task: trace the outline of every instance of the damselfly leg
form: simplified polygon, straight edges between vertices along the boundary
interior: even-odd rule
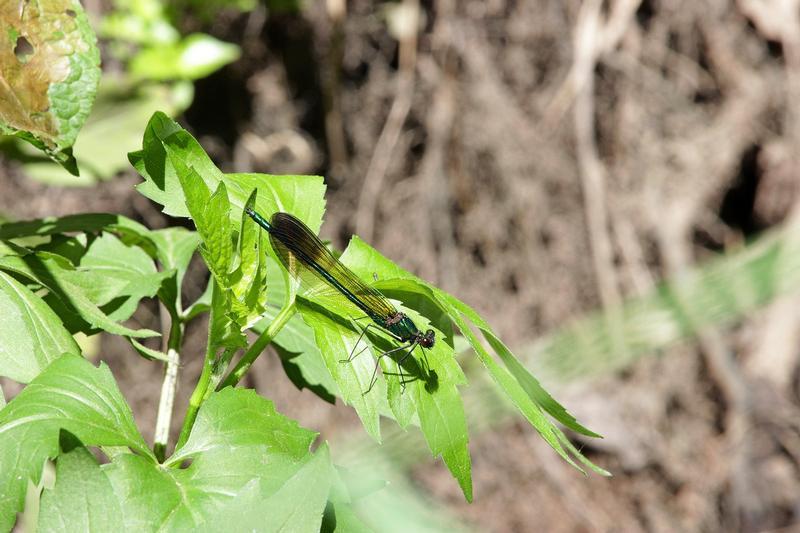
[[[377,373],[380,362],[381,359],[394,353],[408,349],[407,353],[402,356],[403,360],[413,351],[417,344],[416,339],[407,344],[384,352],[377,357],[370,384],[367,390],[361,394],[365,395],[370,392],[377,380]],[[402,377],[405,375],[402,371],[402,367],[398,367],[400,371],[399,373],[401,377],[401,384],[405,387]],[[395,373],[385,373],[385,375],[395,375]]]
[[[382,353],[377,357],[368,389],[361,394],[367,394],[374,386],[377,380],[377,372],[380,365],[380,360],[384,357],[408,349],[407,352],[397,359],[399,372],[395,373],[391,372],[383,372],[387,376],[399,376],[401,385],[405,391],[405,385],[412,380],[406,380],[406,375],[402,369],[402,364],[418,344],[418,340],[412,340],[398,347]],[[390,332],[378,327],[376,324],[369,324],[362,329],[360,334],[347,359],[342,359],[338,361],[341,363],[347,363],[351,362],[368,348],[368,344],[364,346],[356,352],[356,350],[367,332],[371,327],[378,331],[387,335],[398,341],[402,342],[402,339]],[[426,358],[425,367],[429,368]],[[361,320],[369,317],[360,317]],[[360,319],[352,319],[357,322]]]
[[[422,357],[421,361],[423,366],[423,371],[426,375],[430,373],[430,367],[425,350],[420,344],[420,349],[422,353]],[[406,358],[410,356],[413,350],[412,350],[405,354],[404,354],[402,358],[397,361],[398,366],[401,367],[402,363],[404,362]]]
[[[360,350],[356,353],[355,351],[358,346],[365,335],[368,329],[371,327],[378,329],[378,327],[374,324],[369,324],[362,329],[361,333],[351,351],[347,359],[340,359],[339,362],[342,363],[352,362],[353,359],[365,351],[369,347],[366,345]],[[357,318],[353,320],[358,320]]]

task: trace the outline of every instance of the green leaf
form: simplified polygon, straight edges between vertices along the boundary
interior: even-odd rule
[[[201,239],[198,234],[180,227],[172,227],[163,229],[151,231],[150,236],[156,245],[157,255],[159,260],[165,269],[170,270],[176,270],[178,277],[178,284],[180,285],[193,255]]]
[[[0,270],[16,273],[40,284],[50,290],[57,303],[62,304],[64,313],[61,317],[70,315],[65,309],[72,309],[93,328],[101,329],[110,333],[140,338],[145,337],[158,336],[158,333],[147,329],[134,330],[121,325],[114,321],[84,294],[84,287],[74,284],[66,273],[75,270],[66,260],[57,256],[41,255],[28,253],[19,257],[10,256],[0,257]],[[49,305],[55,306],[52,300]]]
[[[201,251],[209,267],[217,277],[217,281],[225,288],[230,288],[229,274],[232,265],[233,249],[231,238],[233,234],[233,230],[229,215],[230,205],[225,186],[222,181],[215,192],[210,198],[205,207],[202,220],[206,231],[198,230],[203,240]]]
[[[168,44],[175,42],[180,38],[179,32],[170,23],[166,13],[166,4],[157,0],[135,0],[122,2],[118,1],[113,4],[113,11],[104,15],[99,31],[101,37],[116,41],[141,45]]]
[[[448,320],[455,324],[470,344],[495,381],[519,410],[555,451],[576,468],[580,469],[564,449],[566,438],[560,430],[544,415],[543,410],[567,426],[581,433],[591,436],[599,436],[581,425],[557,402],[545,391],[537,381],[499,340],[489,325],[470,307],[444,291],[428,285],[423,281],[395,265],[361,240],[354,238],[340,259],[363,277],[367,271],[375,273],[382,279],[378,286],[388,294],[393,286],[406,291],[414,290],[432,300],[446,315]],[[474,333],[464,317],[478,327],[509,369],[499,366]],[[578,452],[575,457],[598,473],[608,474],[587,460]],[[577,450],[569,445],[570,451]]]
[[[383,446],[374,446],[366,447],[351,440],[339,444],[347,445],[356,450],[358,466],[345,472],[339,471],[349,487],[354,478],[358,484],[364,478],[380,476],[389,481],[382,490],[369,491],[360,495],[353,494],[351,505],[361,519],[376,531],[401,533],[406,531],[445,532],[463,532],[474,531],[474,527],[470,529],[445,506],[433,504],[430,492],[418,486],[408,474],[409,468],[415,470],[425,458],[415,451],[426,446],[414,438],[415,449],[401,456],[394,456],[383,452],[386,446],[394,447],[389,441]],[[399,432],[397,441],[407,441],[405,432]],[[415,460],[411,463],[406,461],[410,454]],[[348,453],[351,458],[354,454]]]
[[[225,303],[220,309],[225,311],[241,331],[252,325],[263,311],[266,296],[263,285],[266,272],[261,258],[264,254],[255,245],[261,241],[258,230],[251,224],[241,226],[238,265],[234,269],[233,226],[230,216],[231,210],[225,182],[220,181],[214,194],[210,194],[204,182],[194,169],[190,168],[179,172],[180,181],[186,196],[186,203],[202,241],[200,252],[214,277],[221,293],[217,303]],[[248,201],[252,204],[256,193],[254,189]]]
[[[78,171],[70,150],[91,108],[100,76],[100,59],[95,37],[83,8],[77,0],[41,0],[37,2],[22,0],[10,0],[0,4],[0,26],[3,30],[0,40],[0,133],[15,134],[43,150],[54,160],[76,175]]]
[[[315,437],[315,433],[301,427],[294,421],[277,412],[272,402],[259,396],[252,389],[236,389],[228,387],[212,395],[201,407],[187,442],[166,461],[166,466],[178,466],[183,460],[193,457],[197,454],[215,451],[223,453],[232,448],[244,446],[267,446],[272,454],[280,454],[298,460],[306,456]]]
[[[207,350],[211,353],[216,353],[218,348],[223,347],[230,351],[247,345],[247,340],[231,311],[232,303],[231,304],[232,293],[228,290],[221,289],[217,282],[212,282],[212,295],[210,307],[209,328]]]
[[[174,227],[153,231],[149,234],[156,246],[157,257],[165,270],[175,271],[174,275],[164,280],[159,293],[159,297],[176,320],[183,311],[181,296],[181,286],[187,269],[193,255],[201,239],[198,234],[179,227]]]
[[[240,492],[252,482],[263,487],[268,484],[273,485],[262,490],[277,489],[298,469],[297,463],[284,456],[270,454],[267,446],[246,446],[228,449],[224,452],[212,451],[197,456],[189,467],[184,469],[164,468],[135,455],[127,454],[119,457],[104,469],[120,502],[126,531],[186,531],[205,530],[204,524],[237,500]]]
[[[160,351],[149,348],[143,345],[134,339],[129,337],[129,340],[136,351],[145,358],[151,360],[155,360],[165,362],[175,362],[177,361],[172,361],[168,355]]]
[[[422,381],[406,386],[411,388],[417,408],[421,428],[433,456],[441,456],[453,476],[458,482],[467,501],[472,502],[472,478],[468,442],[467,422],[463,404],[455,384],[449,379],[440,376],[438,387],[430,391]],[[428,352],[428,357],[431,361],[431,368],[439,370],[445,367],[443,359],[434,355],[438,350],[434,349]],[[449,354],[451,361],[453,354]]]
[[[141,240],[150,234],[149,230],[140,224],[122,215],[102,213],[87,213],[60,217],[50,217],[19,222],[8,223],[0,225],[0,239],[8,239],[31,236],[45,236],[63,233],[111,231],[127,234],[137,234]]]
[[[339,389],[325,366],[325,362],[314,340],[314,331],[305,323],[300,315],[294,315],[280,331],[273,340],[273,344],[279,355],[285,372],[298,389],[307,388],[328,402],[334,403],[336,395],[340,395]],[[277,311],[270,308],[261,322],[253,327],[254,332],[261,334],[276,315]]]
[[[45,489],[42,495],[38,526],[39,530],[51,532],[64,531],[122,531],[124,527],[122,519],[121,506],[106,475],[100,468],[91,452],[83,447],[76,447],[70,452],[61,454],[56,461],[56,481],[53,489]]]
[[[140,192],[163,205],[165,212],[178,216],[191,216],[203,241],[201,251],[222,292],[217,317],[221,320],[224,313],[242,329],[252,326],[264,310],[265,299],[264,282],[267,270],[266,235],[241,212],[248,201],[260,212],[269,213],[277,210],[290,211],[302,218],[313,227],[319,227],[324,209],[322,178],[306,176],[270,176],[254,174],[223,175],[213,164],[194,138],[163,114],[155,113],[144,135],[142,151],[130,154],[130,160],[146,180],[139,187]],[[233,245],[235,233],[233,224],[239,226],[238,259],[234,257]],[[219,321],[219,332],[224,333],[231,326]]]
[[[160,109],[172,116],[184,111],[192,101],[194,89],[190,82],[171,84],[148,84],[134,83],[131,79],[106,72],[102,77],[93,108],[73,147],[73,153],[78,163],[81,177],[75,177],[39,153],[32,147],[24,143],[17,143],[9,149],[12,157],[19,159],[26,175],[43,183],[68,187],[87,187],[100,181],[112,179],[128,166],[127,152],[137,149],[141,144],[142,134],[154,109]]]
[[[222,67],[238,59],[241,53],[238,46],[221,41],[205,34],[192,34],[175,43],[158,45],[144,48],[137,53],[129,65],[130,72],[137,77],[150,80],[163,81],[179,79],[193,80],[205,77]]]
[[[267,263],[267,256],[265,252],[267,239],[266,234],[260,231],[260,227],[253,223],[249,216],[243,210],[241,219],[237,249],[238,253],[238,265],[230,276],[231,287],[235,298],[235,310],[240,317],[244,327],[250,327],[263,315],[266,309],[267,293],[266,289]],[[256,192],[255,188],[247,201],[247,206],[252,208],[255,204]]]
[[[266,259],[267,302],[278,308],[287,306],[292,304],[296,296],[296,287],[291,285],[292,281],[289,273],[278,260],[274,250],[269,246],[268,248],[270,252]]]
[[[265,215],[280,211],[287,211],[302,219],[313,230],[317,230],[321,224],[324,207],[324,186],[322,178],[317,176],[277,176],[261,174],[233,174],[223,175],[194,138],[163,113],[157,112],[152,117],[145,131],[141,151],[130,153],[129,159],[136,169],[146,180],[136,187],[143,195],[164,206],[164,212],[174,216],[189,216],[183,189],[178,176],[179,171],[185,175],[191,167],[202,179],[208,190],[217,190],[220,181],[224,181],[232,208],[230,215],[233,222],[238,223],[244,206],[253,189],[259,189],[255,207],[257,211]]]
[[[200,252],[218,283],[224,289],[230,288],[229,274],[233,257],[232,236],[233,230],[229,215],[230,207],[226,189],[224,183],[220,182],[212,196],[202,179],[194,169],[190,169],[181,175],[181,183],[187,194],[186,203],[202,241]]]
[[[261,254],[259,248],[261,244],[259,227],[253,223],[243,209],[239,226],[237,249],[238,253],[238,264],[236,268],[234,284],[238,294],[243,294],[251,287],[254,279],[258,276],[261,266],[260,262]],[[254,188],[246,202],[245,208],[254,208],[258,190]]]
[[[439,341],[430,349],[416,348],[412,354],[404,359],[402,365],[403,380],[407,381],[405,388],[400,383],[398,360],[402,357],[403,351],[394,359],[382,358],[381,363],[388,389],[388,396],[393,415],[402,428],[412,421],[414,415],[418,416],[420,426],[433,456],[441,456],[461,487],[467,499],[472,500],[472,487],[466,416],[457,386],[467,382],[454,357],[454,350],[445,342]],[[437,339],[442,339],[442,333],[437,330],[415,311],[398,304],[397,307],[407,314],[421,330],[433,328]],[[396,348],[396,343],[376,336],[371,336],[373,351],[385,351]],[[378,400],[374,390],[365,396]],[[373,359],[367,358],[370,366],[374,366]],[[344,365],[354,364],[358,358]]]
[[[565,460],[577,469],[582,470],[565,451],[559,438],[560,431],[546,418],[541,408],[526,392],[520,384],[508,370],[500,366],[485,349],[480,341],[460,315],[455,321],[459,328],[468,340],[495,382],[524,416],[551,447]]]
[[[142,298],[155,296],[168,272],[158,272],[152,259],[139,247],[126,245],[114,235],[104,232],[99,238],[93,240],[80,260],[78,267],[74,270],[64,270],[56,277],[60,280],[65,279],[77,286],[82,287],[85,295],[98,306],[102,306],[114,299],[128,298],[133,302],[132,309]],[[121,316],[117,313],[119,319],[129,318],[130,313]]]
[[[184,174],[190,166],[206,181],[207,189],[215,188],[222,175],[202,149],[197,141],[164,113],[156,111],[150,119],[144,133],[141,151],[128,153],[129,161],[146,180],[136,187],[141,194],[164,206],[164,212],[173,216],[189,216],[183,190],[174,165],[179,164]]]
[[[38,483],[44,460],[57,456],[60,429],[68,430],[87,446],[127,446],[136,452],[142,461],[153,463],[155,459],[136,428],[130,408],[123,398],[108,368],[104,364],[97,368],[78,356],[66,355],[54,361],[0,412],[0,487],[0,530],[7,531],[13,524],[16,512],[21,510],[28,480]]]
[[[349,533],[369,533],[372,531],[358,516],[352,507],[345,503],[329,501],[320,529],[320,533],[332,533],[336,532]]]
[[[132,315],[142,298],[155,296],[165,279],[171,275],[170,271],[158,272],[151,257],[140,247],[128,245],[111,233],[104,233],[92,239],[84,249],[80,249],[80,242],[67,241],[68,245],[66,252],[61,246],[62,242],[55,237],[50,244],[37,247],[39,256],[53,259],[52,263],[60,267],[50,269],[48,274],[53,278],[54,282],[64,287],[71,287],[81,291],[81,295],[103,310],[111,320],[118,321],[125,320]],[[65,323],[72,331],[81,330],[89,333],[87,326],[73,320]],[[61,261],[60,255],[70,253],[70,260],[75,266]],[[48,299],[52,306],[58,307],[58,302]],[[147,238],[148,243],[152,246],[152,241]]]
[[[472,501],[472,486],[470,457],[468,447],[468,435],[466,417],[457,386],[467,383],[464,375],[455,359],[453,349],[440,341],[424,352],[424,356],[430,366],[430,371],[435,375],[434,379],[418,379],[407,385],[407,392],[411,393],[416,405],[422,431],[433,455],[441,455],[448,468],[459,483],[467,501]],[[421,318],[411,311],[407,311],[418,326],[427,328]]]
[[[570,464],[583,471],[563,449],[569,442],[560,430],[548,420],[542,411],[544,409],[554,417],[562,419],[585,434],[595,434],[577,423],[568,412],[540,387],[533,386],[532,381],[523,379],[530,373],[518,372],[521,381],[505,368],[498,365],[471,330],[469,324],[453,309],[451,317],[489,372],[491,376],[513,403],[550,446]],[[570,444],[566,447],[574,453],[579,460],[596,472],[603,475],[610,475],[608,472],[590,462],[575,448]],[[539,399],[546,399],[546,408],[539,403]],[[509,351],[504,358],[511,358],[518,364]],[[489,334],[496,339],[490,330]]]
[[[18,256],[29,252],[25,249],[21,250],[19,246],[12,243],[8,243],[0,240],[0,257],[9,256]],[[0,226],[0,230],[3,228]]]
[[[95,470],[105,475],[113,490],[105,492],[114,496],[124,524],[121,531],[251,530],[248,526],[258,516],[257,531],[272,527],[286,531],[306,531],[315,524],[318,530],[329,489],[332,468],[325,445],[312,455],[308,449],[315,435],[276,412],[272,403],[247,390],[228,388],[211,396],[202,406],[187,443],[162,466],[139,456],[124,454],[114,457],[111,463]],[[192,464],[185,468],[178,467],[189,458]],[[90,493],[84,496],[91,502],[97,495]]]
[[[0,322],[0,375],[24,383],[31,381],[53,361],[65,353],[80,354],[80,349],[59,318],[43,300],[9,275],[0,271],[0,314],[3,318]]]
[[[501,358],[505,365],[530,397],[550,415],[563,425],[578,433],[595,438],[602,438],[602,436],[588,429],[582,425],[561,405],[544,390],[536,379],[513,355],[503,342],[491,332],[483,330],[488,342],[493,349]]]
[[[355,330],[340,317],[321,307],[299,298],[297,305],[303,320],[314,332],[315,340],[327,368],[339,388],[343,400],[354,407],[366,430],[376,441],[380,441],[380,432],[379,415],[382,410],[389,410],[381,407],[380,402],[385,402],[386,388],[384,380],[379,379],[369,394],[363,394],[368,388],[372,379],[374,364],[373,360],[363,354],[347,364],[340,361],[347,359],[354,348],[359,335]]]
[[[305,464],[275,492],[264,498],[255,483],[249,484],[236,500],[210,522],[209,529],[213,531],[229,530],[233,528],[243,531],[288,532],[316,532],[320,529],[330,487],[333,470],[330,461],[327,444],[323,444],[317,452],[307,460]]]

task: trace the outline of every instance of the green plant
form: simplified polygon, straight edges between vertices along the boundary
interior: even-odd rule
[[[0,134],[13,135],[26,141],[42,151],[73,175],[78,175],[77,163],[72,153],[72,146],[91,109],[100,76],[100,58],[95,38],[85,13],[77,0],[53,0],[32,3],[11,0],[0,5],[0,24],[3,28],[0,40]]]
[[[438,341],[427,357],[439,380],[432,390],[419,380],[401,388],[393,361],[382,360],[383,376],[370,394],[361,394],[372,373],[372,361],[363,356],[350,364],[339,363],[360,335],[347,309],[307,299],[274,257],[265,234],[242,213],[247,204],[266,214],[280,210],[292,212],[316,230],[322,222],[325,187],[321,177],[220,173],[193,137],[165,115],[157,112],[145,131],[142,150],[128,156],[144,179],[137,189],[174,217],[191,217],[198,231],[173,228],[153,231],[119,215],[91,214],[0,225],[0,309],[6,318],[0,326],[0,374],[29,385],[0,412],[0,531],[9,529],[22,506],[28,480],[41,486],[42,463],[54,458],[56,483],[42,492],[39,519],[43,528],[62,523],[143,530],[263,526],[264,518],[289,530],[318,530],[322,524],[357,525],[347,474],[331,464],[326,443],[311,451],[315,435],[275,411],[271,403],[248,390],[232,388],[267,345],[274,344],[292,381],[327,399],[338,397],[355,408],[368,434],[380,442],[379,416],[394,419],[400,427],[419,426],[434,457],[440,454],[468,499],[473,498],[466,418],[458,388],[465,383],[453,346],[461,334],[503,392],[559,455],[577,467],[575,458],[593,470],[605,473],[583,457],[547,416],[580,433],[594,437],[545,392],[474,311],[454,297],[403,270],[355,237],[340,258],[365,280],[380,279],[375,284],[425,329],[434,328]],[[72,334],[102,332],[127,337],[141,355],[166,365],[154,445],[151,450],[137,430],[129,409],[106,365],[96,367],[82,358]],[[168,456],[168,431],[186,324],[204,312],[210,314],[204,367],[191,399],[175,451]],[[157,297],[172,319],[165,325],[166,353],[147,347],[139,341],[159,334],[123,325],[144,298]],[[180,289],[189,261],[197,249],[211,272],[207,291],[195,303],[182,302]],[[98,448],[109,461],[101,466],[87,448]],[[256,340],[248,343],[247,329],[259,332]],[[484,336],[487,348],[472,328]],[[244,355],[232,365],[235,353]]]
[[[4,153],[20,161],[27,176],[42,182],[64,186],[85,186],[110,178],[127,166],[126,153],[136,148],[142,131],[153,111],[159,108],[172,117],[188,108],[194,97],[193,81],[207,76],[239,58],[239,47],[202,33],[182,36],[168,15],[165,2],[158,0],[116,0],[110,11],[94,21],[108,54],[122,68],[100,74],[100,55],[89,19],[77,0],[44,0],[25,10],[15,1],[0,4],[0,18],[9,28],[0,41],[0,80],[7,82],[0,85],[0,133],[11,134],[29,142],[3,142]]]
[[[238,46],[223,42],[207,34],[197,33],[182,37],[169,16],[167,3],[160,0],[115,0],[113,9],[101,20],[99,33],[101,37],[109,40],[109,48],[116,58],[125,63],[127,73],[134,79],[144,81],[162,81],[193,80],[205,77],[239,57],[240,51]],[[171,18],[177,20],[181,17],[176,15]]]

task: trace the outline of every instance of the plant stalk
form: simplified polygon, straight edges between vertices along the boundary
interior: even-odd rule
[[[215,364],[215,353],[209,344],[206,353],[202,371],[197,384],[190,398],[185,419],[176,446],[176,450],[183,446],[188,438],[190,432],[198,413],[200,406],[206,397],[206,393],[209,387]]]
[[[272,341],[278,333],[294,315],[297,310],[295,305],[293,303],[284,306],[269,326],[256,340],[249,348],[233,369],[217,388],[218,391],[227,386],[235,386],[249,369],[255,360]]]
[[[159,461],[163,461],[166,455],[166,450],[168,442],[177,384],[178,371],[180,360],[179,350],[182,342],[183,332],[183,324],[178,317],[171,315],[170,332],[167,345],[168,362],[166,363],[154,434],[154,453]]]
[[[233,386],[238,383],[259,355],[296,312],[296,307],[292,304],[283,308],[269,326],[247,350],[235,367],[216,389],[219,390],[227,386]],[[203,368],[197,385],[190,398],[186,416],[176,447],[177,450],[184,445],[188,438],[201,405],[210,395],[217,365],[216,354],[210,348],[206,354]]]

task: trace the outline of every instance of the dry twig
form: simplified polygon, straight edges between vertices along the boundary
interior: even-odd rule
[[[371,241],[374,234],[374,223],[378,199],[389,164],[411,106],[414,88],[416,63],[419,10],[419,0],[404,0],[402,4],[403,16],[409,18],[404,23],[399,41],[399,70],[397,77],[395,97],[385,124],[377,142],[364,179],[356,213],[356,232],[367,241]]]
[[[346,2],[342,0],[327,0],[326,5],[330,26],[329,51],[327,55],[327,70],[323,86],[325,105],[325,129],[328,151],[330,172],[334,178],[339,178],[347,172],[348,158],[341,108],[341,71],[344,52],[344,23],[347,12]]]

